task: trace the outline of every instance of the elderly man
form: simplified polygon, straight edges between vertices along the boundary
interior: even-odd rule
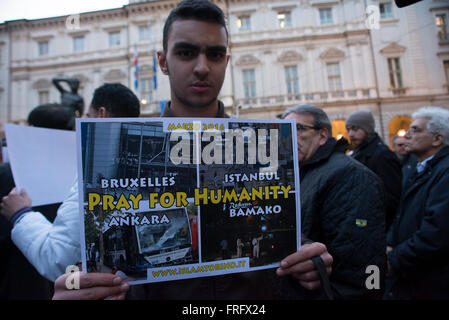
[[[449,111],[445,109],[436,107],[426,107],[418,110],[412,115],[413,121],[406,135],[408,151],[416,155],[418,161],[415,172],[404,181],[404,188],[397,217],[392,228],[392,239],[389,243],[388,254],[388,266],[394,282],[391,294],[396,299],[449,299],[449,194],[448,190],[449,178]]]
[[[395,155],[382,141],[379,136],[375,131],[375,123],[374,118],[370,110],[362,109],[351,113],[346,120],[346,127],[351,144],[355,147],[354,151],[351,156],[366,166],[376,174],[382,181],[384,185],[386,201],[385,203],[386,211],[386,229],[389,229],[394,219],[400,199],[401,191],[401,181],[402,179],[401,166],[398,159]]]
[[[363,165],[344,154],[349,144],[344,138],[337,141],[332,137],[331,124],[325,112],[314,105],[302,105],[288,109],[283,115],[283,118],[297,120],[298,158],[300,167],[301,213],[302,236],[325,244],[334,259],[333,271],[330,277],[331,286],[337,298],[344,299],[371,299],[381,298],[382,290],[368,290],[365,283],[367,276],[365,272],[368,265],[378,266],[382,280],[386,269],[386,257],[383,251],[386,246],[385,237],[383,194],[380,179]]]

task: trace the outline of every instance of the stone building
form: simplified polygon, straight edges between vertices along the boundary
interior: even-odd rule
[[[426,0],[404,8],[398,8],[392,0],[305,0],[297,1],[271,0],[214,0],[227,14],[230,37],[230,60],[225,81],[220,97],[231,115],[242,118],[274,118],[290,106],[302,103],[312,103],[324,108],[333,122],[335,136],[346,135],[344,120],[350,112],[362,108],[371,109],[376,119],[376,128],[387,143],[400,130],[408,129],[411,113],[421,106],[434,105],[449,107],[449,38],[448,31],[449,4],[442,0]],[[8,21],[0,25],[0,131],[5,122],[23,122],[32,108],[41,103],[60,101],[59,93],[50,82],[53,77],[77,77],[81,82],[80,93],[88,106],[95,88],[106,82],[121,82],[135,91],[142,103],[142,116],[158,116],[164,102],[169,99],[169,81],[154,65],[155,51],[162,49],[162,28],[168,13],[180,1],[170,0],[142,1],[130,0],[129,4],[119,8],[44,19]],[[134,63],[137,55],[139,82],[135,88]]]

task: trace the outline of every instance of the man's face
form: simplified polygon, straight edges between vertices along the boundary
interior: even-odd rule
[[[314,129],[314,117],[309,114],[300,114],[292,112],[285,117],[285,119],[293,119],[297,122],[298,154],[298,161],[300,165],[304,164],[307,161],[313,156],[320,146],[321,146],[327,141],[328,137],[328,131],[324,129]],[[301,125],[302,129],[301,131],[298,127],[298,125]]]
[[[405,136],[406,138],[406,145],[407,149],[410,153],[414,153],[421,161],[425,159],[430,156],[429,152],[433,149],[435,141],[435,135],[427,131],[427,126],[428,118],[416,118],[411,124]]]
[[[367,132],[360,128],[355,126],[348,126],[346,127],[348,134],[348,136],[350,140],[350,143],[356,148],[360,146],[369,136]]]
[[[406,148],[406,139],[403,137],[397,137],[393,146],[394,152],[396,153],[398,157],[405,157],[403,156],[407,155],[408,151]]]
[[[196,108],[205,108],[215,104],[224,80],[226,68],[229,58],[227,54],[227,38],[225,28],[216,23],[193,20],[176,20],[170,27],[167,43],[167,52],[158,52],[159,61],[161,69],[165,74],[169,75],[171,90],[172,105],[181,105],[185,107]]]

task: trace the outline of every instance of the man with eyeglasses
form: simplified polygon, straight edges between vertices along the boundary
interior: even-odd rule
[[[382,180],[385,191],[385,198],[386,214],[385,218],[386,222],[386,230],[389,229],[395,217],[401,194],[401,186],[402,174],[400,162],[394,153],[383,142],[379,136],[375,131],[375,123],[373,115],[369,109],[362,109],[354,112],[349,115],[345,123],[351,145],[355,148],[350,156],[359,161],[371,170]]]
[[[282,118],[297,120],[298,160],[300,168],[300,187],[302,236],[325,244],[334,261],[330,278],[331,287],[337,299],[381,299],[386,269],[383,193],[380,179],[372,172],[360,163],[345,155],[348,145],[346,139],[335,140],[332,136],[332,127],[329,119],[324,111],[313,105],[301,105],[285,110]],[[367,276],[366,269],[370,265],[377,266],[379,281],[375,285],[373,290],[369,290],[366,285]]]
[[[449,148],[449,110],[438,107],[424,107],[412,114],[413,121],[405,136],[407,149],[416,156],[418,162],[413,174],[404,179],[403,192],[397,217],[392,227],[391,237],[388,238],[388,268],[393,280],[393,284],[390,297],[394,299],[449,299],[449,293]]]

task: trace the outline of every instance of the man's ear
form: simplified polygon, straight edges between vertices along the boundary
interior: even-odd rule
[[[432,146],[437,147],[441,147],[439,146],[443,145],[444,141],[444,136],[442,134],[438,133],[433,136]]]
[[[321,146],[325,144],[329,137],[329,133],[328,129],[324,128],[322,128],[319,130],[320,142],[319,140],[320,146]]]
[[[107,109],[104,107],[102,106],[97,110],[98,118],[107,118],[109,117],[109,113]]]
[[[160,68],[163,73],[163,74],[168,75],[168,70],[167,66],[166,55],[164,51],[157,51],[157,55],[158,61]]]

